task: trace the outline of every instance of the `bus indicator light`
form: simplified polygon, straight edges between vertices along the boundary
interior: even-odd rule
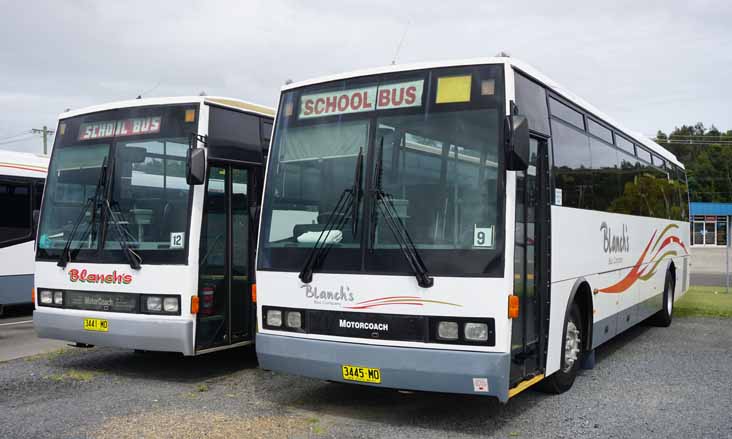
[[[188,109],[186,110],[185,111],[185,119],[184,119],[186,123],[190,123],[195,121],[195,110],[193,109]]]
[[[194,296],[192,297],[191,298],[191,305],[190,310],[191,314],[197,314],[199,311],[199,298],[198,296]]]
[[[508,316],[510,319],[514,319],[519,317],[519,296],[514,295],[510,295],[509,297],[508,310]]]
[[[257,292],[256,283],[253,283],[251,287],[251,299],[253,303],[256,303],[257,299]]]

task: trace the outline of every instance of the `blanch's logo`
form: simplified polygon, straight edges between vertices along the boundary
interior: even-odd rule
[[[116,269],[110,274],[87,273],[89,272],[85,269],[80,270],[76,269],[71,269],[69,272],[69,280],[72,282],[97,283],[106,284],[130,284],[132,280],[132,276],[128,274],[117,273]]]
[[[300,287],[305,289],[305,294],[306,298],[316,299],[316,303],[321,303],[336,304],[352,302],[355,300],[353,292],[351,292],[349,287],[345,286],[340,286],[339,290],[329,290],[319,289],[316,287],[309,284],[305,284]]]
[[[614,234],[606,222],[602,222],[600,229],[603,231],[603,249],[605,253],[613,254],[616,253],[626,253],[630,251],[630,238],[627,232],[628,230],[625,224],[622,225],[622,230],[620,234]]]

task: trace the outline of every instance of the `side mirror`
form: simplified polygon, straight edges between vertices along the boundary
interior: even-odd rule
[[[505,123],[505,130],[506,146],[505,144],[506,169],[514,171],[527,170],[529,163],[529,149],[530,141],[528,121],[525,116],[518,115],[506,116]]]
[[[206,170],[205,153],[204,149],[197,148],[193,149],[188,149],[186,156],[186,182],[190,185],[200,185],[204,183]]]

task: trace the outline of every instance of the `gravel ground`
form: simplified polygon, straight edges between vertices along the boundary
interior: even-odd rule
[[[164,354],[140,354],[112,349],[68,350],[0,363],[0,438],[75,437],[112,438],[327,437],[402,437],[423,439],[453,437],[527,437],[697,438],[732,437],[732,320],[689,318],[675,320],[670,329],[636,327],[598,350],[596,369],[583,371],[570,392],[553,397],[527,390],[504,406],[493,400],[479,397],[419,393],[405,394],[383,389],[328,383],[257,370],[255,356],[251,349],[230,351],[193,358]]]

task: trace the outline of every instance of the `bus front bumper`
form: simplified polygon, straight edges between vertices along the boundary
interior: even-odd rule
[[[39,307],[33,312],[33,320],[36,333],[40,337],[94,345],[130,349],[157,351],[180,352],[186,355],[193,355],[193,321],[189,320],[157,318],[157,316],[133,314],[127,315],[116,313],[84,312],[65,310],[61,312],[55,309],[46,309]],[[103,319],[108,321],[108,332],[86,331],[83,327],[83,322],[85,318]]]
[[[263,369],[338,382],[355,383],[343,379],[342,365],[351,365],[380,369],[381,384],[358,383],[372,386],[408,390],[471,394],[497,397],[502,403],[508,400],[510,357],[508,353],[494,353],[411,348],[326,341],[258,333],[256,339],[256,347],[259,364]],[[484,379],[488,382],[487,389],[483,387]]]

